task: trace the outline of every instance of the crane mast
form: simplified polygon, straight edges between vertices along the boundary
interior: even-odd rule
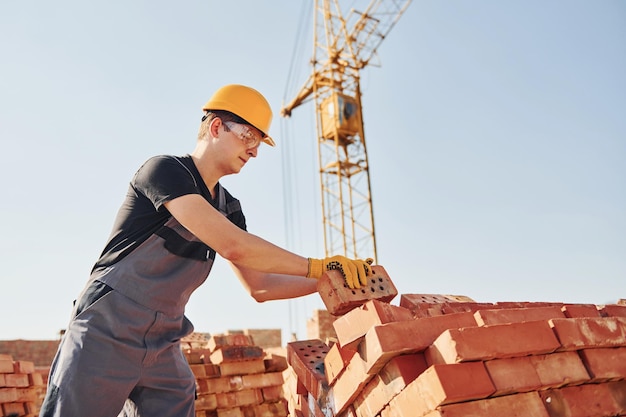
[[[377,257],[370,176],[363,122],[360,83],[360,71],[378,58],[376,54],[377,48],[409,5],[412,0],[373,0],[361,10],[352,8],[346,16],[342,14],[338,0],[315,0],[314,31],[313,72],[294,99],[281,109],[281,115],[289,117],[294,109],[312,98],[315,104],[318,154],[322,202],[325,256],[342,254],[350,258]],[[353,4],[364,3],[355,0]]]

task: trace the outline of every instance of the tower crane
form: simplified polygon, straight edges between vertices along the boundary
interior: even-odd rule
[[[281,116],[290,117],[294,109],[312,98],[315,103],[319,169],[322,194],[322,209],[325,255],[340,254],[355,258],[376,257],[376,246],[370,178],[363,123],[360,81],[360,71],[377,60],[377,49],[409,5],[412,0],[372,0],[360,10],[353,8],[344,16],[340,8],[339,0],[315,0],[314,27],[314,48],[312,61],[313,71],[295,98],[281,109]],[[353,4],[366,2],[353,0]]]

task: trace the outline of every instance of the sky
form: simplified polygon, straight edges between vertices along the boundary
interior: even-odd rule
[[[378,258],[401,294],[461,294],[479,302],[534,301],[599,304],[614,303],[626,296],[626,3],[620,0],[536,0],[414,1],[379,47],[379,65],[366,67],[361,74],[363,115],[369,163]],[[0,3],[0,175],[3,227],[0,236],[0,339],[55,339],[68,322],[70,311],[108,237],[116,213],[133,173],[150,156],[164,154],[185,155],[193,150],[204,102],[222,85],[236,83],[254,87],[265,95],[276,113],[270,132],[277,142],[277,148],[264,147],[239,175],[224,178],[222,184],[241,201],[250,232],[307,257],[323,257],[321,203],[313,106],[307,103],[295,109],[290,120],[278,116],[282,104],[291,100],[310,74],[313,48],[312,1],[203,0],[159,1],[8,0]],[[224,260],[218,259],[206,283],[192,296],[186,312],[198,332],[221,333],[229,330],[281,328],[284,341],[307,338],[306,324],[315,310],[326,308],[317,293],[300,299],[256,303],[244,290]]]

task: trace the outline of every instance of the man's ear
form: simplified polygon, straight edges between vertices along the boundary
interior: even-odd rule
[[[219,117],[215,117],[215,118],[211,120],[209,127],[209,132],[212,137],[217,137],[220,126],[222,126],[223,122],[222,121]]]

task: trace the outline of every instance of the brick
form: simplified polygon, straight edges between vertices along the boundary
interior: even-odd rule
[[[534,321],[530,322],[503,324],[479,327],[470,327],[446,330],[435,340],[429,350],[429,359],[435,362],[452,363],[477,360],[483,360],[549,353],[555,351],[560,345],[547,321]]]
[[[35,367],[33,362],[29,361],[14,361],[13,363],[14,373],[30,374],[35,372]]]
[[[335,343],[329,350],[324,359],[324,368],[326,377],[329,385],[332,385],[347,365],[351,359],[356,353],[353,349],[342,349],[339,343]]]
[[[427,364],[422,354],[414,354],[410,355],[402,355],[391,359],[381,370],[364,388],[358,395],[353,403],[356,416],[361,417],[368,417],[377,415],[388,403],[410,383],[418,377],[423,372],[427,369]]]
[[[424,305],[443,304],[457,302],[474,302],[474,300],[466,296],[458,295],[434,294],[402,294],[400,300],[400,306],[404,307],[410,310],[417,308],[420,306]]]
[[[37,387],[42,386],[44,386],[43,375],[38,372],[34,372],[36,373],[29,374],[29,385]],[[0,384],[1,387],[3,385],[1,384]]]
[[[491,360],[484,362],[486,368],[496,389],[494,396],[499,396],[536,390],[541,388],[541,382],[533,365],[529,355],[524,357],[508,358]]]
[[[264,359],[256,359],[254,360],[250,360],[234,362],[224,362],[219,365],[219,371],[218,375],[226,376],[229,375],[241,375],[261,373],[264,372],[265,368]]]
[[[367,373],[367,363],[356,353],[351,359],[349,363],[336,380],[330,391],[333,401],[330,408],[334,414],[338,414],[344,410],[347,406],[351,404],[358,394],[373,376]],[[323,411],[325,410],[324,405],[320,404]]]
[[[626,317],[626,305],[617,305],[613,304],[611,305],[606,305],[602,307],[601,311],[601,315],[607,317]]]
[[[626,318],[620,317],[603,317],[599,318],[585,318],[553,319],[549,321],[562,346],[561,350],[576,350],[599,347],[613,347],[626,346]]]
[[[202,379],[198,380],[199,391],[205,393],[220,393],[240,390],[243,389],[243,377],[239,375],[234,375],[230,376],[225,376],[213,378]]]
[[[244,334],[238,333],[233,334],[221,335],[212,335],[207,343],[207,346],[210,351],[214,351],[215,349],[227,346],[253,346],[254,344],[252,336]]]
[[[317,290],[328,311],[333,315],[338,316],[346,313],[370,300],[374,299],[386,302],[390,302],[398,293],[393,283],[382,266],[378,265],[372,267],[373,274],[369,279],[368,285],[362,287],[357,289],[350,289],[345,282],[343,275],[338,270],[327,271],[317,282]]]
[[[501,324],[531,321],[546,320],[554,318],[565,318],[559,306],[542,306],[544,307],[530,308],[496,309],[482,309],[475,312],[474,315],[478,326]]]
[[[589,381],[590,377],[582,361],[576,352],[562,352],[546,355],[540,355],[530,356],[531,362],[536,371],[543,388],[547,388],[581,384]]]
[[[324,358],[330,349],[325,343],[320,340],[313,339],[310,340],[291,342],[287,344],[287,361],[293,368],[296,374],[307,390],[317,400],[320,394],[328,385],[325,375],[324,368]]]
[[[283,401],[276,401],[278,402],[266,403],[243,408],[243,413],[245,417],[287,417],[289,413],[286,403]]]
[[[8,357],[9,359],[0,359],[0,373],[6,374],[9,373],[13,373],[14,371],[14,367],[12,359],[11,360],[9,355],[3,355]]]
[[[242,383],[244,389],[256,388],[262,388],[274,386],[280,386],[284,383],[283,377],[281,372],[275,372],[269,373],[265,373],[246,375],[242,376]]]
[[[266,372],[281,372],[287,369],[288,365],[287,360],[285,356],[269,353],[264,359],[265,366]]]
[[[619,408],[620,415],[626,415],[626,380],[620,380],[622,381],[607,382],[606,385],[614,399]]]
[[[552,417],[547,412],[537,392],[530,392],[528,393],[518,394],[492,398],[455,404],[445,405],[436,410],[425,415],[424,417],[486,417]],[[400,417],[400,415],[394,415],[388,417]]]
[[[12,403],[7,403],[1,404],[1,408],[3,412],[3,416],[23,416],[25,413],[25,408],[23,403],[19,402],[14,402]]]
[[[190,369],[191,367],[192,372],[196,378],[202,378],[207,376],[206,373],[206,369],[204,364],[190,364]]]
[[[586,349],[579,351],[580,356],[593,381],[597,382],[622,379],[626,379],[626,347],[621,347],[617,348],[606,348]]]
[[[566,318],[591,317],[600,317],[601,315],[596,305],[590,304],[577,304],[573,305],[565,305],[561,308]]]
[[[206,377],[210,377],[219,376],[221,375],[220,366],[213,364],[204,364],[204,373]],[[228,373],[224,373],[224,375],[231,375]],[[237,364],[233,364],[233,366],[235,365]]]
[[[275,402],[284,399],[284,393],[282,385],[277,386],[273,386],[265,387],[261,389],[264,401],[265,402]]]
[[[618,415],[620,412],[620,406],[615,399],[611,390],[607,384],[586,384],[584,385],[552,389],[540,392],[540,395],[548,412],[551,417],[601,417]]]
[[[227,346],[219,347],[210,354],[210,359],[213,364],[221,364],[225,362],[243,361],[259,359],[263,359],[265,354],[262,348],[257,346],[240,346],[235,345],[231,346]]]
[[[216,417],[245,417],[244,413],[240,407],[232,407],[234,408],[221,409],[217,409],[216,412]]]
[[[195,401],[195,406],[196,410],[216,410],[217,406],[216,394],[199,393]]]
[[[474,313],[479,310],[493,308],[494,306],[493,304],[489,303],[463,302],[458,303],[452,303],[444,304],[441,310],[443,314],[449,314],[465,312],[469,312]]]
[[[29,387],[29,378],[27,374],[5,374],[5,385],[9,387]]]
[[[16,402],[34,402],[38,400],[38,396],[37,392],[34,388],[30,387],[25,387],[27,388],[17,388],[16,391],[17,397]]]
[[[368,373],[373,374],[377,373],[390,358],[401,354],[418,353],[423,351],[434,342],[439,335],[447,329],[471,326],[475,327],[476,323],[472,313],[467,312],[447,315],[416,319],[412,321],[388,323],[371,328],[367,333],[364,340],[359,349],[361,356],[367,361]]]
[[[12,364],[13,360],[13,357],[9,354],[4,354],[0,353],[0,361],[10,361]]]
[[[389,417],[402,417],[407,416],[420,417],[444,404],[475,399],[484,398],[495,392],[495,388],[491,382],[490,378],[482,362],[439,365],[432,365],[389,402],[389,406],[382,411]]]
[[[13,402],[17,401],[17,391],[15,387],[9,387],[5,388],[0,388],[0,403],[4,403]]]
[[[333,322],[333,326],[339,342],[343,348],[355,348],[352,344],[363,338],[369,329],[373,326],[392,322],[412,320],[413,316],[412,312],[407,308],[396,306],[377,300],[370,300],[361,306],[350,311]]]
[[[261,391],[256,389],[248,389],[250,390],[245,390],[230,392],[218,393],[216,394],[217,408],[231,408],[259,404],[263,402],[263,399]]]

